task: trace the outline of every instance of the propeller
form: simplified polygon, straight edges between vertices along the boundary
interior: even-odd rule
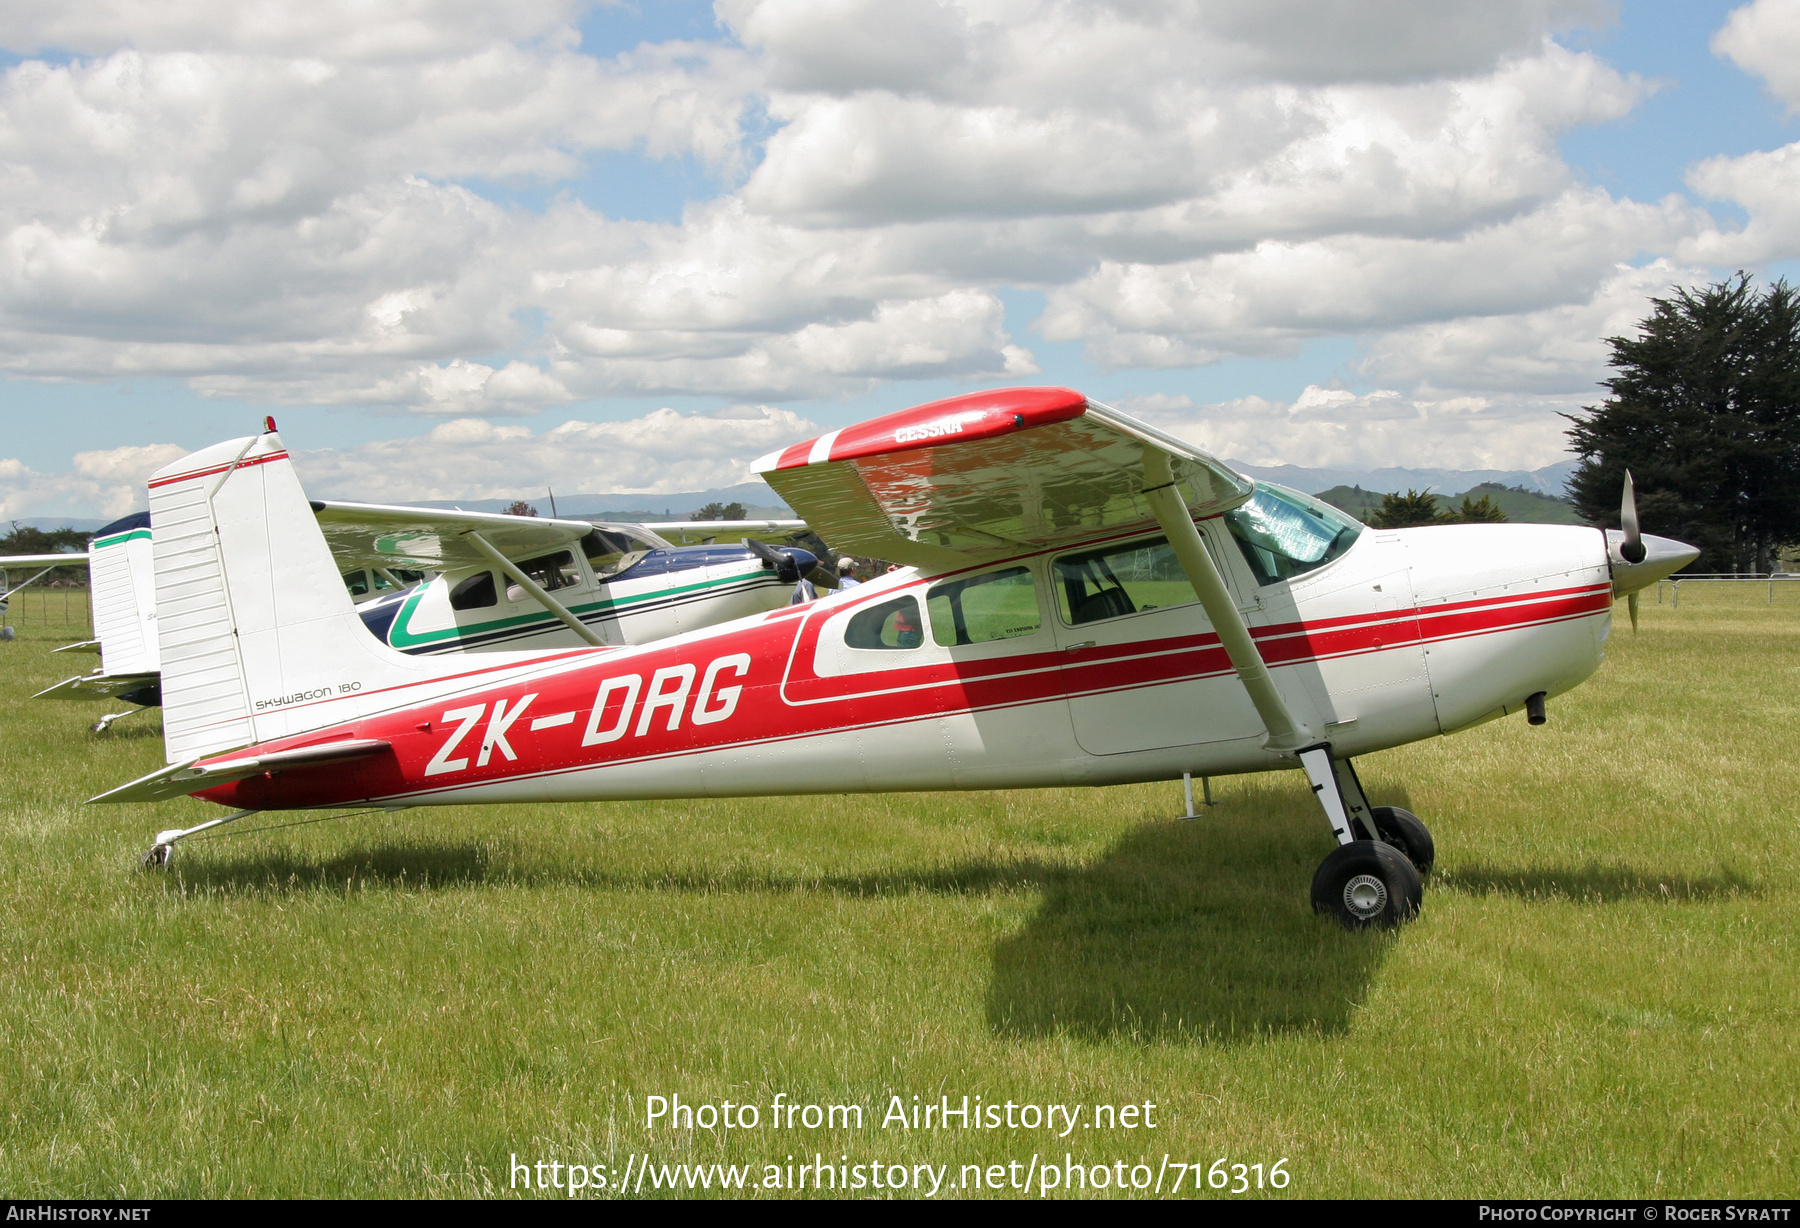
[[[800,574],[795,562],[786,552],[780,551],[759,540],[745,537],[742,544],[761,560],[765,568],[773,569],[782,583],[794,583],[798,581]]]
[[[1634,564],[1642,562],[1647,553],[1640,534],[1635,497],[1634,481],[1628,469],[1625,475],[1620,517],[1624,540],[1620,547],[1621,556],[1628,562]]]
[[[1642,541],[1638,520],[1633,479],[1628,469],[1625,475],[1620,516],[1624,538],[1619,547],[1621,557],[1631,564],[1641,563],[1648,553]],[[1634,590],[1627,597],[1628,612],[1634,635],[1638,632],[1639,614],[1638,592]]]
[[[836,575],[812,552],[799,547],[774,547],[746,536],[742,544],[761,560],[766,568],[774,569],[781,583],[797,583],[803,575],[819,587],[834,588],[838,585]]]

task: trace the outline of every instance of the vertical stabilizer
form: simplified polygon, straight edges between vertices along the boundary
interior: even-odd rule
[[[151,476],[150,489],[166,753],[172,763],[356,719],[370,709],[370,694],[466,669],[460,661],[409,658],[374,640],[358,617],[279,435],[270,433],[222,443],[185,457]]]
[[[150,674],[159,671],[151,529],[148,514],[140,513],[108,525],[97,534],[89,548],[90,588],[95,636],[101,643],[103,673],[109,677]]]

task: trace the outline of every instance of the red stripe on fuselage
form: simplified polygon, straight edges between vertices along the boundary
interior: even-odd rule
[[[1079,650],[1033,651],[986,659],[823,676],[811,669],[823,621],[865,600],[890,597],[900,589],[886,589],[855,601],[805,609],[802,621],[765,621],[672,647],[646,646],[623,655],[576,650],[560,655],[605,657],[548,676],[513,680],[495,688],[358,720],[333,731],[316,730],[258,748],[270,752],[332,735],[385,739],[394,747],[392,754],[332,768],[236,782],[200,795],[225,804],[258,808],[309,807],[455,791],[504,779],[527,778],[946,716],[1063,700],[1067,696],[1137,689],[1230,673],[1230,663],[1215,634],[1205,633]],[[1610,587],[1604,584],[1258,628],[1254,632],[1269,663],[1276,667],[1593,616],[1611,608]],[[640,679],[634,711],[620,739],[583,747],[600,683],[634,674]],[[692,723],[700,680],[710,662],[741,653],[752,661],[744,676],[726,673],[717,683],[744,687],[732,716],[713,725]],[[671,732],[668,707],[658,709],[646,728],[642,712],[658,669],[690,665],[697,675]],[[476,764],[497,699],[514,705],[533,692],[536,696],[507,733],[516,762],[495,747],[485,768]],[[454,754],[469,766],[434,778],[424,773],[459,723],[445,713],[477,705],[484,710]],[[574,712],[572,723],[531,733],[532,718]],[[609,706],[598,725],[609,727],[616,709]]]

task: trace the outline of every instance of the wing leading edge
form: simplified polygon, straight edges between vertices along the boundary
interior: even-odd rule
[[[333,501],[312,501],[314,513],[334,556],[344,565],[415,566],[440,572],[489,564],[490,558],[467,540],[475,532],[508,558],[525,558],[575,544],[596,528],[589,521]]]
[[[840,549],[931,568],[954,568],[996,557],[1081,542],[1104,534],[1158,526],[1158,517],[1146,495],[1146,446],[1169,457],[1173,487],[1194,517],[1216,516],[1250,499],[1255,484],[1204,451],[1066,388],[1000,388],[907,409],[810,440],[762,458],[754,466],[785,501]]]

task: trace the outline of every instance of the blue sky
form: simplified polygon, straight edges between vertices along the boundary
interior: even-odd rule
[[[568,0],[492,12],[491,28],[445,29],[434,52],[347,52],[333,31],[212,30],[205,0],[187,0],[166,26],[138,29],[70,18],[5,53],[12,124],[33,123],[53,84],[96,90],[103,75],[205,61],[218,94],[217,151],[200,151],[155,93],[92,95],[174,151],[159,164],[124,147],[94,158],[117,173],[76,180],[52,144],[13,155],[9,224],[20,259],[1,397],[5,457],[24,467],[4,505],[12,514],[100,501],[126,459],[89,463],[90,488],[50,497],[79,454],[140,448],[135,464],[245,430],[273,412],[292,445],[338,458],[334,479],[421,497],[459,483],[446,421],[486,421],[498,447],[539,448],[560,422],[635,424],[666,406],[685,422],[738,406],[774,406],[799,428],[828,427],[995,382],[1061,382],[1174,422],[1251,461],[1533,465],[1555,454],[1554,413],[1592,395],[1598,336],[1672,279],[1721,275],[1741,263],[1766,276],[1795,276],[1794,246],[1738,237],[1760,204],[1698,195],[1684,178],[1700,160],[1778,151],[1796,139],[1788,100],[1708,45],[1739,4],[1622,0],[1613,20],[1553,32],[1571,62],[1481,16],[1455,17],[1494,45],[1436,74],[1386,65],[1376,30],[1364,65],[1265,70],[1315,92],[1311,123],[1365,132],[1427,106],[1438,81],[1461,80],[1498,110],[1470,128],[1516,126],[1523,135],[1476,168],[1508,183],[1474,189],[1396,137],[1394,173],[1429,203],[1371,224],[1348,196],[1343,219],[1311,217],[1305,178],[1279,191],[1268,182],[1332,142],[1307,147],[1303,125],[1249,155],[1240,179],[1280,200],[1212,232],[1183,220],[1182,207],[1213,218],[1231,193],[1154,163],[1207,138],[1140,123],[1143,151],[1109,159],[1106,136],[1092,146],[1096,180],[1147,181],[1133,204],[1054,204],[1028,158],[927,148],[946,117],[1010,115],[1026,151],[1032,122],[1057,112],[1012,58],[975,85],[944,66],[994,53],[992,34],[882,15],[836,30],[799,0],[587,6]],[[1388,242],[1480,248],[1490,230],[1605,233],[1549,285],[1457,295],[1382,287]],[[1267,118],[1265,83],[1241,73],[1197,82],[1141,53],[1146,98],[1200,98],[1248,127]],[[305,79],[321,118],[288,134],[229,131],[233,110],[298,105],[263,96],[268,78],[324,62],[342,86]],[[1329,312],[1304,293],[1257,307],[1275,258],[1318,260]],[[1565,102],[1491,102],[1492,91],[1540,62],[1539,94],[1584,71],[1593,78]],[[608,475],[619,488],[674,489],[696,485],[647,453]],[[358,128],[359,97],[415,101],[419,115]],[[1477,285],[1518,273],[1469,255],[1455,275]],[[1131,111],[1115,69],[1088,109]],[[364,229],[309,254],[300,247],[348,220]],[[1581,354],[1551,354],[1569,329],[1590,333]],[[1430,426],[1382,428],[1398,404]],[[410,440],[433,476],[406,480]],[[1197,30],[1226,59],[1243,47]],[[686,270],[670,301],[663,269]],[[1785,22],[1788,0],[1757,0]]]

